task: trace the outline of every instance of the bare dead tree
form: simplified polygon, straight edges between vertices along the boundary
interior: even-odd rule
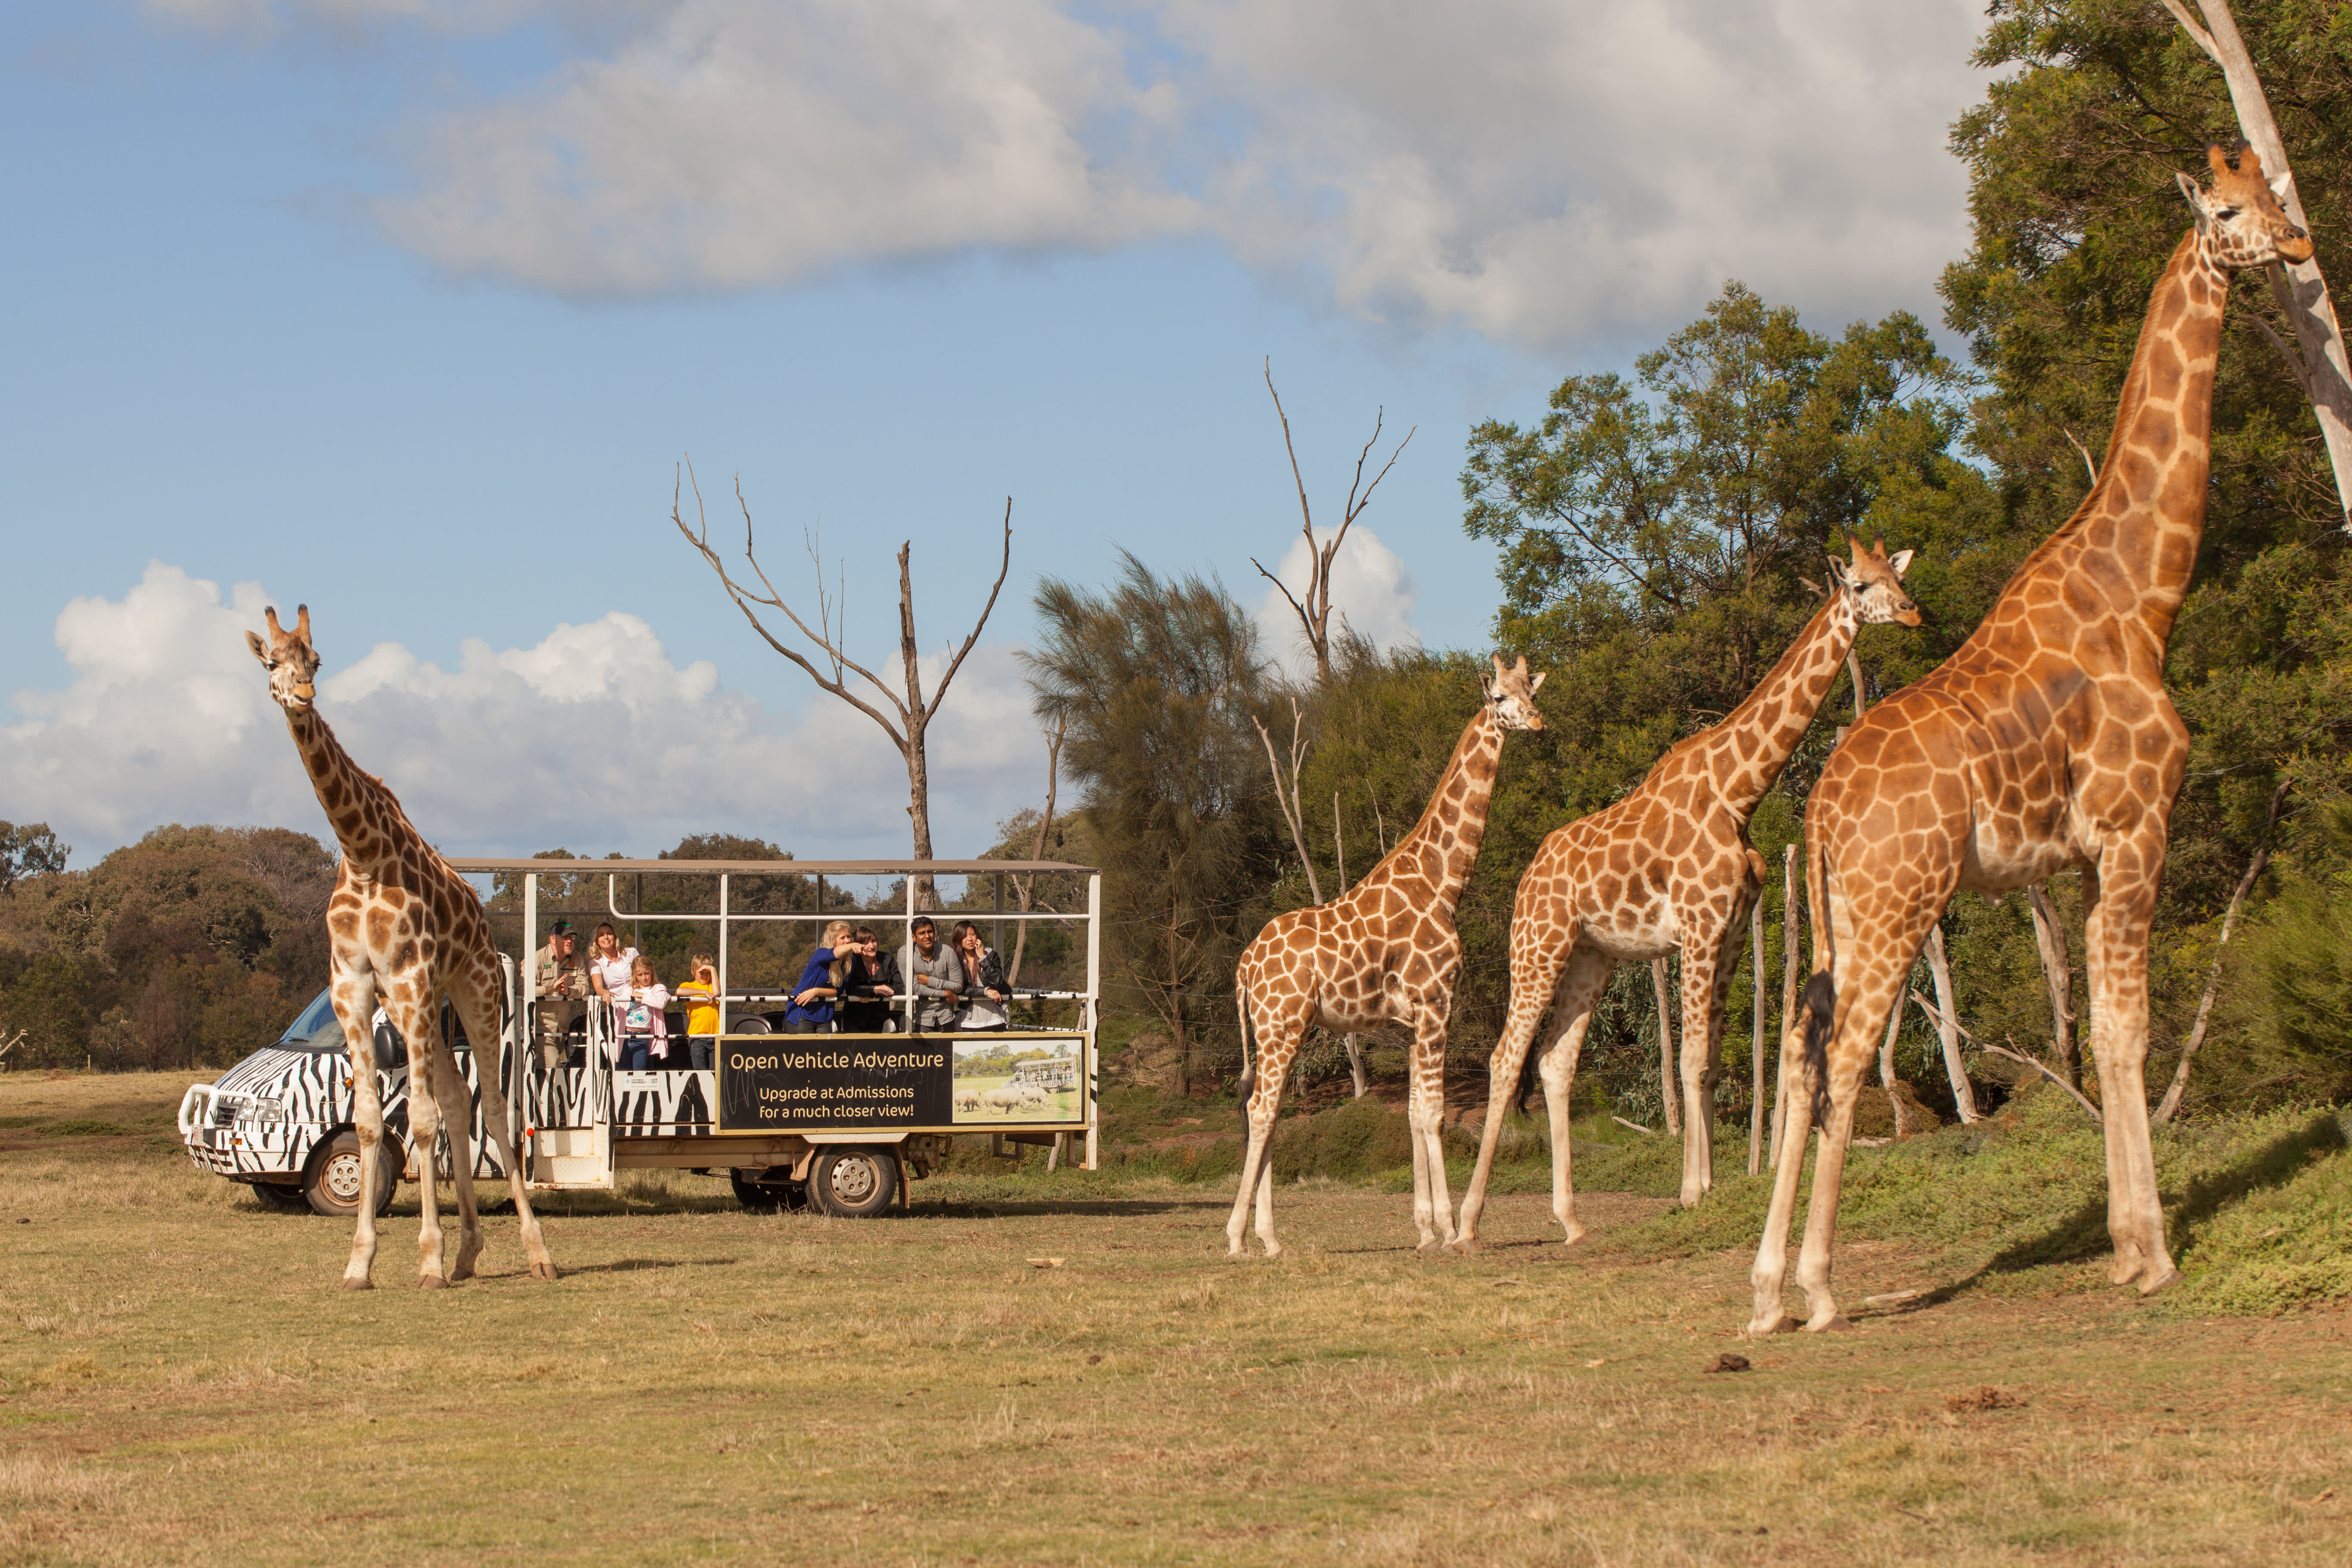
[[[1339,528],[1320,546],[1314,536],[1310,508],[1295,450],[1290,426],[1271,378],[1269,357],[1265,364],[1265,379],[1282,426],[1302,514],[1302,531],[1309,553],[1309,576],[1304,595],[1297,595],[1253,557],[1252,564],[1285,595],[1299,620],[1304,638],[1316,658],[1318,684],[1330,683],[1331,565],[1350,527],[1369,504],[1377,485],[1384,479],[1418,427],[1411,428],[1368,485],[1363,479],[1365,466],[1381,436],[1385,407],[1376,413],[1375,429],[1360,453]]]
[[[2026,889],[2036,937],[2038,953],[2052,1006],[2053,1054],[2072,1087],[2079,1089],[2082,1081],[2082,1065],[2074,1030],[2075,1021],[2071,982],[2071,952],[2045,884],[2034,884]]]
[[[1048,785],[1044,811],[1037,826],[1029,859],[1041,861],[1055,811],[1058,776],[1058,756],[1066,734],[1066,713],[1057,713],[1055,730],[1048,739]],[[1015,946],[1007,974],[1007,987],[1017,985],[1031,921],[1024,920],[1019,922]],[[1025,914],[1033,909],[1036,872],[1013,878],[1019,909]]]
[[[2336,479],[2346,529],[2352,531],[2352,368],[2316,253],[2307,262],[2271,264],[2267,270],[2273,298],[2294,329],[2299,353],[2258,318],[2252,318],[2280,354],[2313,405]],[[2196,0],[2205,23],[2201,26],[2181,0],[2161,0],[2169,13],[2223,73],[2243,139],[2254,149],[2288,218],[2307,232],[2311,230],[2263,86],[2226,0]]]
[[[1286,778],[1266,726],[1253,714],[1253,721],[1265,742],[1278,804],[1294,836],[1294,845],[1301,859],[1313,903],[1322,904],[1318,878],[1304,842],[1301,805],[1298,795],[1300,771],[1308,743],[1303,733],[1303,717],[1297,697],[1291,699],[1295,724],[1289,748],[1289,766]]]
[[[2191,1031],[2168,1090],[2152,1119],[2156,1125],[2168,1124],[2177,1113],[2184,1097],[2191,1064],[2203,1041],[2217,994],[2222,963],[2222,950],[2230,940],[2246,896],[2267,863],[2273,832],[2290,787],[2290,781],[2281,781],[2271,802],[2263,839],[2238,885],[2227,908]]]
[[[1751,1054],[1752,1084],[1748,1173],[1752,1176],[1759,1173],[1764,1114],[1764,1062],[1766,1051],[1766,994],[1763,988],[1766,945],[1762,922],[1764,901],[1760,893],[1751,909],[1752,1031]]]
[[[1798,992],[1799,955],[1800,884],[1796,875],[1799,845],[1793,842],[1784,847],[1783,867],[1784,894],[1783,937],[1784,956],[1780,1028],[1781,1049],[1779,1060],[1767,1157],[1767,1167],[1777,1169],[1788,1093],[1789,1063],[1785,1043],[1794,1026]]]
[[[897,556],[903,698],[845,652],[845,605],[838,615],[823,589],[821,562],[817,562],[819,626],[814,630],[784,599],[756,559],[751,516],[737,479],[736,494],[745,524],[744,562],[759,588],[732,575],[719,550],[712,544],[702,497],[689,461],[682,465],[684,485],[674,487],[673,521],[680,534],[699,552],[755,631],[778,653],[801,668],[820,689],[835,696],[879,724],[901,755],[908,771],[913,855],[918,860],[934,859],[928,807],[927,730],[943,703],[951,683],[985,626],[1009,569],[1011,500],[1006,502],[1001,569],[979,618],[927,699],[922,689],[910,571],[911,542],[904,542]],[[782,613],[818,651],[825,669],[772,633],[755,605]],[[917,907],[936,910],[940,905],[930,876],[914,878]],[[691,487],[698,503],[698,525],[684,524],[680,503],[685,487]],[[852,672],[873,688],[888,711],[852,691],[847,679]],[[807,538],[812,561],[818,560],[815,540]]]
[[[2008,1047],[1995,1046],[1970,1034],[1948,1015],[1943,1014],[1914,987],[1909,994],[1912,1000],[1925,1012],[1940,1025],[1948,1023],[1981,1050],[1998,1055],[2032,1068],[2069,1095],[2095,1123],[2103,1120],[2097,1108],[2074,1085],[2070,1084],[2046,1063],[2015,1048],[2014,1037],[2010,1037]]]

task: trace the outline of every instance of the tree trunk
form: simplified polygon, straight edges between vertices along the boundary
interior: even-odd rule
[[[2315,256],[2299,264],[2273,264],[2269,269],[2273,292],[2295,329],[2301,362],[2276,344],[2311,401],[2336,482],[2344,527],[2352,531],[2352,370],[2325,279]],[[2197,0],[2208,26],[2200,28],[2179,0],[2163,0],[2168,8],[2195,41],[2222,69],[2243,138],[2261,158],[2265,177],[2284,183],[2281,203],[2290,219],[2309,233],[2311,227],[2262,82],[2225,0]]]
[[[1359,1036],[1349,1032],[1342,1037],[1351,1076],[1352,1098],[1362,1098],[1368,1093],[1369,1083]],[[1335,897],[1345,894],[1348,884],[1345,870],[1344,843],[1339,794],[1336,790],[1333,796],[1335,852],[1339,881]]]
[[[2042,883],[2027,888],[2027,896],[2035,931],[2039,956],[2053,1012],[2053,1040],[2055,1058],[2072,1089],[2082,1089],[2082,1065],[2073,1029],[2075,1020],[2071,990],[2071,956],[2063,929]]]
[[[1961,1057],[1954,985],[1939,924],[1930,930],[1927,944],[1927,958],[1939,1005],[1940,1016],[1936,1020],[1944,1058],[1961,1123],[1969,1125],[1980,1118]]]
[[[1665,1126],[1668,1132],[1679,1135],[1682,1129],[1679,1079],[1675,1046],[1668,961],[1663,956],[1652,961],[1652,972],[1657,1004]]]

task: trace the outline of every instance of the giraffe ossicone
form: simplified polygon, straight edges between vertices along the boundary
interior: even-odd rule
[[[2153,1292],[2178,1278],[2166,1244],[2145,1092],[2148,938],[2174,800],[2184,775],[2189,739],[2162,685],[2167,638],[2189,586],[2205,518],[2213,385],[2231,274],[2240,268],[2309,258],[2312,240],[2282,210],[2251,148],[2235,163],[2209,146],[2210,189],[2179,176],[2195,221],[2154,286],[2103,467],[2075,514],[2022,563],[1969,639],[1935,671],[1869,709],[1826,763],[1806,808],[1807,892],[1816,931],[1815,976],[1783,1049],[1792,1105],[1826,1101],[1798,1272],[1812,1331],[1844,1326],[1830,1284],[1835,1216],[1857,1092],[1926,935],[1958,889],[1999,894],[2078,867],[2084,876],[2093,1049],[2102,1089],[2114,1281]],[[1813,1117],[1785,1118],[1770,1208],[1752,1274],[1752,1333],[1793,1327],[1782,1302],[1788,1237]]]
[[[1552,1026],[1538,1068],[1545,1092],[1553,1162],[1553,1214],[1570,1244],[1584,1235],[1574,1211],[1569,1116],[1574,1075],[1592,1012],[1616,964],[1682,952],[1682,1041],[1677,1073],[1685,1134],[1681,1203],[1694,1205],[1712,1185],[1713,1089],[1719,1078],[1722,1017],[1742,925],[1762,886],[1763,866],[1747,838],[1748,822],[1810,727],[1864,623],[1918,626],[1922,616],[1900,582],[1914,553],[1848,539],[1849,561],[1830,557],[1828,598],[1755,689],[1719,723],[1673,745],[1635,789],[1617,802],[1549,834],[1518,883],[1509,936],[1511,986],[1504,1030],[1490,1061],[1490,1101],[1454,1246],[1472,1248],[1505,1116],[1549,1005]]]
[[[342,1280],[345,1289],[371,1289],[384,1141],[383,1102],[373,1058],[371,1023],[379,999],[408,1049],[410,1136],[418,1152],[421,1221],[419,1286],[433,1289],[472,1276],[483,1242],[473,1187],[472,1097],[436,1016],[445,995],[481,1059],[495,1064],[502,1031],[505,987],[487,920],[476,891],[423,839],[381,780],[358,767],[315,710],[317,654],[306,604],[289,633],[271,605],[266,612],[268,638],[247,633],[343,853],[325,917],[331,949],[331,997],[350,1049],[356,1132],[362,1146],[362,1184],[354,1242]],[[482,1118],[508,1176],[531,1276],[557,1278],[509,1133],[506,1104],[494,1071],[481,1071],[478,1084]],[[457,1258],[446,1270],[433,1147],[444,1125],[448,1129],[461,1233]]]
[[[1540,731],[1545,722],[1532,700],[1545,676],[1529,677],[1524,655],[1507,668],[1496,655],[1491,677],[1481,675],[1483,701],[1460,737],[1427,806],[1412,831],[1358,884],[1327,903],[1284,913],[1268,922],[1240,957],[1235,996],[1245,1051],[1242,1090],[1250,1135],[1227,1232],[1230,1255],[1243,1256],[1252,1195],[1255,1194],[1257,1235],[1268,1258],[1281,1255],[1272,1223],[1270,1137],[1288,1068],[1310,1027],[1357,1033],[1400,1027],[1411,1031],[1409,1110],[1414,1172],[1414,1224],[1424,1248],[1452,1238],[1453,1225],[1441,1142],[1445,1030],[1463,953],[1453,916],[1475,860],[1507,731]]]

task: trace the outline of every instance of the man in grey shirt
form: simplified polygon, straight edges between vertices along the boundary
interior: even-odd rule
[[[935,922],[929,916],[918,916],[911,926],[912,944],[900,950],[900,971],[915,999],[913,1031],[953,1029],[961,1010],[965,979],[961,963],[952,950],[939,942]]]

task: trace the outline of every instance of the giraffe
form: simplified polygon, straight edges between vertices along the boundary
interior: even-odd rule
[[[499,960],[478,895],[418,834],[382,780],[359,769],[314,708],[319,660],[305,605],[291,633],[282,628],[273,605],[266,613],[269,640],[247,633],[343,852],[326,916],[331,952],[331,998],[349,1045],[362,1177],[354,1242],[341,1284],[345,1289],[371,1289],[384,1118],[372,1048],[371,1022],[379,999],[409,1050],[410,1129],[421,1184],[420,1288],[437,1288],[471,1276],[483,1242],[472,1184],[471,1106],[462,1074],[436,1024],[437,1001],[447,994],[468,1039],[492,1067],[478,1073],[483,1118],[509,1179],[532,1277],[552,1280],[558,1275],[529,1203],[495,1070],[503,1012]],[[445,1274],[433,1150],[446,1121],[462,1232],[455,1265]]]
[[[1243,954],[1236,972],[1236,997],[1246,1053],[1255,1035],[1257,1057],[1242,1079],[1250,1132],[1234,1206],[1227,1226],[1230,1255],[1241,1256],[1252,1191],[1257,1192],[1256,1232],[1269,1258],[1281,1255],[1272,1225],[1269,1138],[1287,1070],[1309,1026],[1360,1032],[1386,1024],[1412,1030],[1410,1108],[1415,1173],[1414,1219],[1423,1248],[1451,1237],[1452,1224],[1440,1139],[1445,1029],[1463,952],[1453,915],[1476,858],[1507,731],[1541,731],[1545,721],[1532,700],[1545,676],[1528,677],[1524,655],[1507,670],[1497,655],[1492,677],[1480,676],[1484,700],[1461,736],[1427,807],[1412,831],[1355,887],[1326,904],[1284,913],[1268,922]]]
[[[1680,1078],[1685,1132],[1682,1204],[1692,1205],[1712,1185],[1712,1091],[1718,1077],[1721,1021],[1743,922],[1762,885],[1762,860],[1746,841],[1748,821],[1811,723],[1864,623],[1918,626],[1922,617],[1900,584],[1913,553],[1848,540],[1850,563],[1829,558],[1830,595],[1755,690],[1718,724],[1675,744],[1625,798],[1550,833],[1518,883],[1510,933],[1511,993],[1504,1032],[1490,1063],[1490,1102],[1454,1247],[1475,1248],[1476,1228],[1503,1120],[1549,1000],[1552,1034],[1540,1061],[1553,1152],[1553,1211],[1569,1244],[1582,1237],[1572,1194],[1569,1096],[1592,1009],[1618,962],[1651,960],[1679,947],[1682,952]]]
[[[2194,222],[2155,285],[2100,474],[2076,512],[2017,569],[1983,623],[1943,666],[1869,710],[1828,762],[1807,805],[1807,892],[1817,931],[1813,973],[1786,1047],[1792,1105],[1811,1104],[1812,1115],[1786,1118],[1771,1204],[1753,1272],[1753,1333],[1795,1326],[1782,1305],[1787,1233],[1812,1124],[1822,1128],[1798,1271],[1813,1331],[1845,1327],[1831,1289],[1831,1260],[1843,1166],[1862,1075],[1927,933],[1959,889],[2000,894],[2080,866],[2084,880],[2093,1051],[2101,1080],[2114,1283],[2152,1293],[2179,1278],[2167,1249],[2143,1079],[2148,1019],[2147,943],[2172,805],[2184,775],[2189,739],[2162,685],[2167,638],[2193,574],[2206,507],[2211,398],[2224,308],[2235,268],[2310,258],[2313,243],[2282,211],[2251,149],[2232,167],[2220,146],[2208,147],[2211,192],[2179,175]]]

